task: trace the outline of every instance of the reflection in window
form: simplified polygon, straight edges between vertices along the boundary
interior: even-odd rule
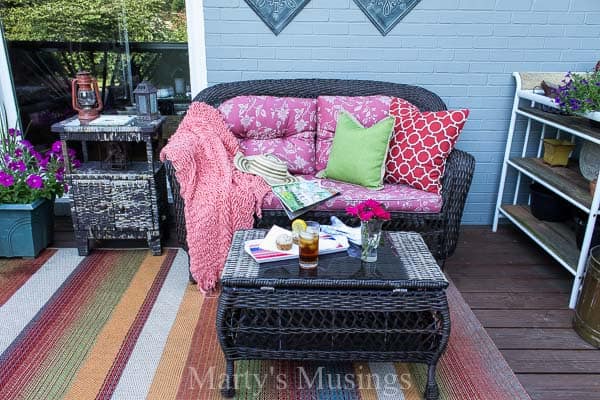
[[[106,113],[116,113],[132,106],[132,91],[138,83],[145,79],[151,81],[159,90],[161,114],[183,114],[189,101],[189,70],[186,31],[185,0],[40,0],[36,1],[2,0],[0,7],[0,17],[4,26],[18,104],[24,129],[29,139],[38,144],[50,143],[54,138],[49,128],[51,124],[74,114],[71,106],[70,81],[80,69],[89,71],[98,81]]]

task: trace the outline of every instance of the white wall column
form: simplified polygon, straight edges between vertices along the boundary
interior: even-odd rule
[[[18,112],[16,98],[12,81],[10,64],[4,35],[4,29],[2,24],[0,21],[0,102],[4,107],[6,111],[9,127],[15,127],[20,128],[20,121],[18,117]]]
[[[206,59],[205,36],[203,4],[203,0],[186,0],[187,29],[189,61],[190,69],[190,82],[192,98],[202,90],[207,87],[207,70]]]

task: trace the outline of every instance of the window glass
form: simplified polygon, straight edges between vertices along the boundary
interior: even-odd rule
[[[3,22],[22,125],[29,139],[36,144],[49,143],[56,137],[49,131],[51,124],[74,114],[71,102],[71,80],[79,70],[88,71],[97,79],[105,113],[131,112],[133,88],[145,78],[159,88],[159,108],[163,115],[184,114],[189,102],[189,70],[186,31],[185,0],[2,0],[0,7],[0,18]]]

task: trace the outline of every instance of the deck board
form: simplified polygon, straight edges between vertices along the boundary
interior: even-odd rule
[[[575,373],[587,373],[590,371],[600,371],[600,358],[598,351],[578,350],[544,349],[525,350],[521,349],[516,350],[508,349],[504,349],[503,355],[515,373]]]
[[[570,328],[573,314],[572,310],[566,310],[562,309],[558,310],[516,309],[508,310],[486,309],[473,309],[475,314],[484,327],[504,328],[509,327],[542,328]]]
[[[563,294],[553,293],[541,293],[521,292],[517,293],[513,292],[462,292],[463,298],[470,304],[477,304],[477,308],[493,310],[494,309],[506,309],[510,310],[514,309],[549,310],[553,310],[568,309],[568,304],[565,303]]]
[[[570,328],[488,328],[486,330],[498,348],[505,350],[516,350],[525,349],[529,350],[544,349],[579,350],[592,349],[594,347],[582,340],[574,330]]]
[[[600,380],[597,375],[587,374],[519,374],[518,376],[522,384],[528,391],[533,400],[600,400]]]
[[[545,253],[526,236],[511,225],[503,226],[494,234],[489,227],[466,227],[462,229],[456,254],[446,261],[446,271],[515,372],[523,386],[534,400],[600,400],[600,352],[579,337],[571,326],[572,310],[568,310],[569,294],[573,276]]]

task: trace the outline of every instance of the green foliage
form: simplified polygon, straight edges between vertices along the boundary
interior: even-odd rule
[[[13,129],[6,129],[6,124],[2,123],[0,134],[0,203],[7,204],[26,204],[42,198],[51,199],[57,196],[62,196],[68,189],[64,176],[67,162],[70,168],[76,167],[80,165],[79,161],[75,159],[75,151],[68,149],[68,161],[64,160],[60,141],[55,142],[50,150],[43,154],[39,153],[28,141],[24,139],[20,131]]]
[[[176,12],[184,12],[185,10],[185,0],[172,0],[171,5],[171,11]]]
[[[556,92],[555,101],[563,111],[580,113],[585,112],[600,111],[600,70],[595,72],[584,74],[573,73],[569,72],[562,81],[564,84],[559,86]]]
[[[169,0],[88,0],[84,1],[58,0],[3,0],[0,16],[4,22],[7,40],[52,41],[71,41],[75,42],[96,41],[115,41],[120,39],[119,31],[122,27],[123,9],[125,13],[129,41],[154,42],[186,41],[185,1]]]

